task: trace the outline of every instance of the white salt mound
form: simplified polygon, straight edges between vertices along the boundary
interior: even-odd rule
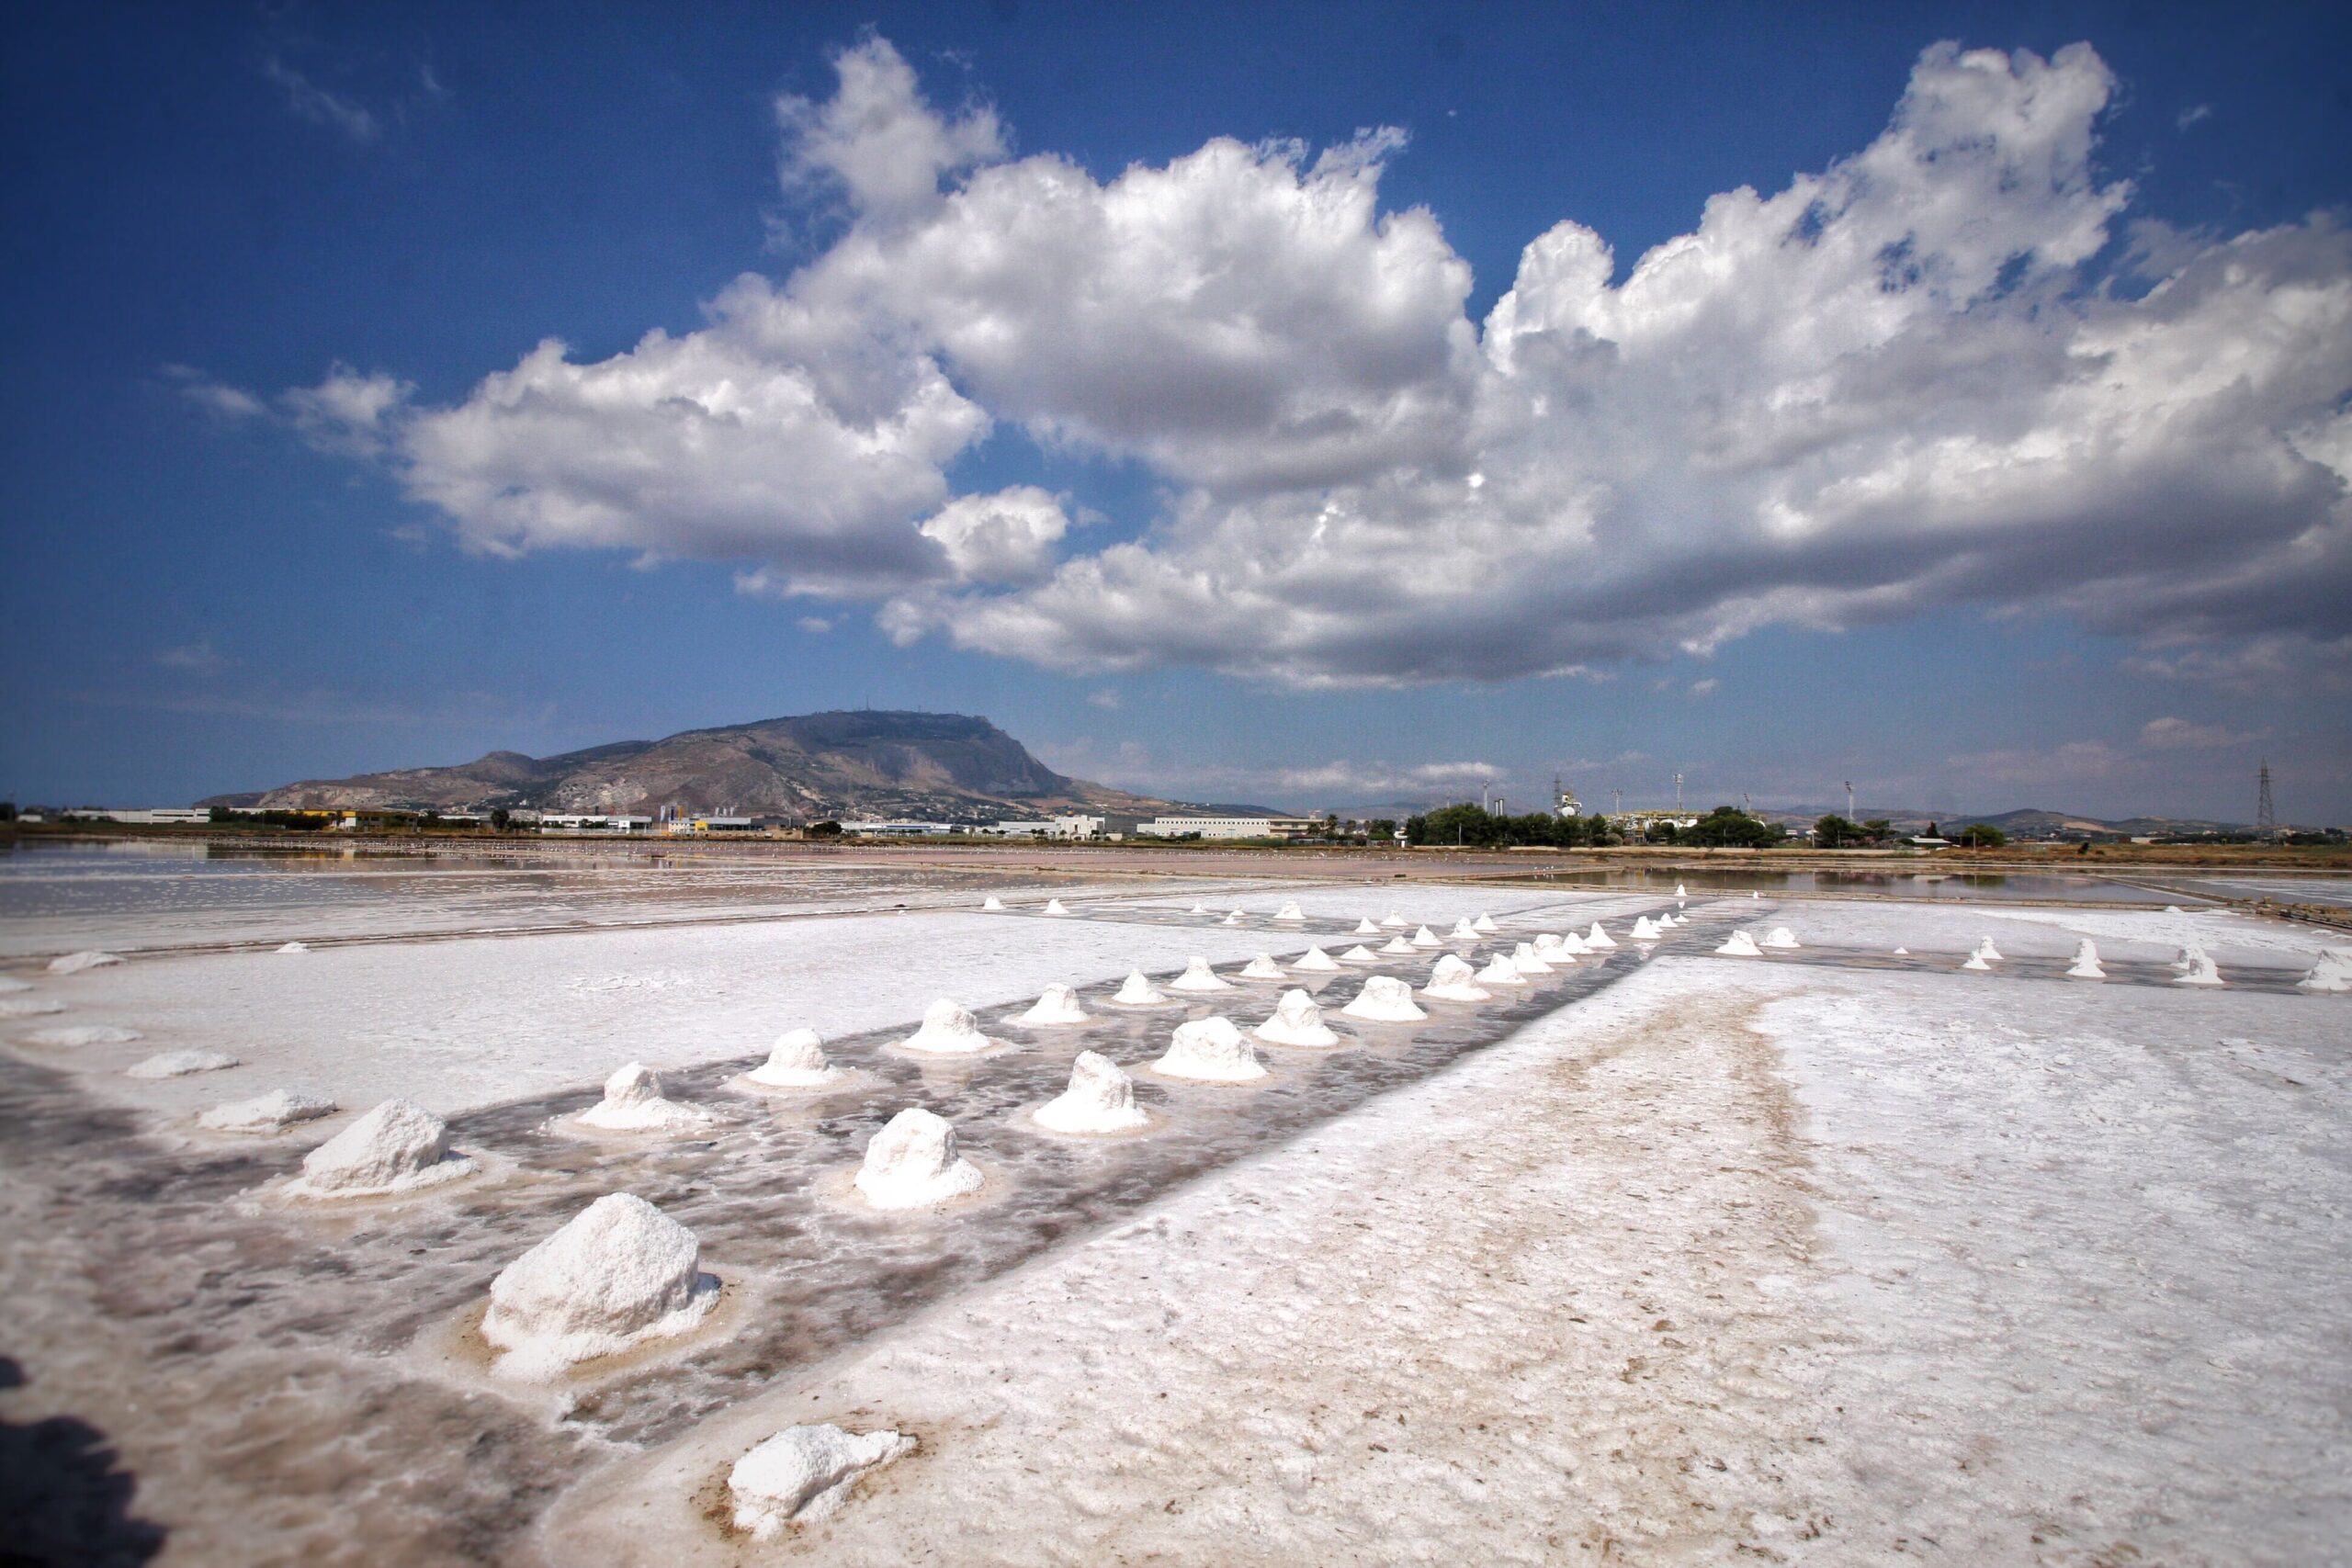
[[[1734,931],[1728,939],[1714,951],[1718,955],[1741,956],[1758,956],[1761,953],[1751,934],[1745,930]]]
[[[1382,927],[1367,917],[1361,919],[1352,934],[1364,935],[1378,935]]]
[[[168,1078],[231,1068],[240,1065],[237,1058],[221,1053],[200,1050],[179,1050],[151,1056],[125,1070],[125,1076],[145,1079]]]
[[[1322,1020],[1320,1009],[1308,992],[1295,988],[1283,993],[1272,1015],[1253,1031],[1256,1038],[1273,1044],[1304,1048],[1337,1046],[1340,1039]]]
[[[1035,1122],[1052,1131],[1073,1134],[1105,1133],[1131,1130],[1148,1124],[1148,1115],[1136,1104],[1132,1078],[1104,1055],[1087,1050],[1076,1057],[1067,1089],[1059,1096],[1032,1113]]]
[[[1006,907],[998,896],[991,894],[985,898],[981,908],[984,912],[1002,912]]]
[[[1243,916],[1241,910],[1236,909],[1228,913],[1219,923],[1226,926],[1236,926],[1241,924],[1243,920]]]
[[[1425,925],[1419,928],[1411,939],[1411,943],[1414,947],[1426,949],[1443,945],[1442,941],[1432,932],[1430,928]]]
[[[1397,912],[1393,910],[1380,922],[1382,927],[1388,929],[1400,930],[1410,926],[1413,923],[1406,919]]]
[[[1580,936],[1571,931],[1557,938],[1560,952],[1566,956],[1587,956],[1590,950]]]
[[[1499,953],[1474,976],[1480,986],[1500,985],[1523,986],[1531,983],[1526,976],[1520,974],[1510,956]]]
[[[1978,972],[1990,972],[1992,966],[1980,951],[1973,953],[1961,966],[1963,970]]]
[[[1359,943],[1340,955],[1340,962],[1346,964],[1372,964],[1379,963],[1379,954]]]
[[[0,1018],[51,1015],[66,1010],[66,1004],[59,999],[36,998],[11,998],[0,1000]]]
[[[2174,982],[2175,984],[2202,987],[2219,987],[2224,983],[2213,960],[2199,948],[2192,947],[2188,952],[2188,967]]]
[[[1268,1077],[1267,1069],[1258,1061],[1254,1049],[1230,1021],[1218,1015],[1185,1022],[1175,1030],[1168,1051],[1153,1064],[1155,1070],[1170,1077],[1212,1082],[1248,1082]]]
[[[1046,916],[1068,916],[1069,912],[1057,897],[1049,899],[1043,912]]]
[[[1468,916],[1457,919],[1448,934],[1448,941],[1475,941],[1479,933]]]
[[[1473,923],[1476,930],[1482,934],[1492,934],[1499,929],[1489,914],[1482,912]]]
[[[1778,950],[1793,950],[1801,946],[1791,929],[1783,926],[1774,928],[1760,944],[1763,948]]]
[[[1531,977],[1554,973],[1552,967],[1538,955],[1530,942],[1517,943],[1510,956],[1511,964],[1518,973]]]
[[[1089,1021],[1073,988],[1063,984],[1049,984],[1043,990],[1037,1001],[1019,1017],[1018,1022],[1029,1026],[1062,1026],[1080,1024]]]
[[[24,1037],[27,1043],[38,1046],[70,1048],[136,1042],[143,1037],[138,1031],[114,1026],[97,1025],[55,1027],[35,1030]]]
[[[1973,956],[1987,964],[2003,960],[2003,955],[1997,951],[1991,937],[1988,935],[1981,938]]]
[[[1490,999],[1492,994],[1476,983],[1474,970],[1470,964],[1459,956],[1448,953],[1439,959],[1432,968],[1429,983],[1422,987],[1422,995],[1427,998],[1451,1001],[1476,1002]]]
[[[931,1206],[978,1190],[985,1181],[978,1168],[960,1156],[954,1124],[925,1109],[910,1108],[899,1111],[869,1143],[854,1185],[871,1205],[883,1210],[903,1210]]]
[[[1660,933],[1657,926],[1647,915],[1637,917],[1630,934],[1632,940],[1644,942],[1659,941]]]
[[[59,975],[73,975],[96,967],[118,964],[123,961],[119,955],[102,951],[83,951],[55,958],[47,966],[50,973]]]
[[[762,1543],[776,1539],[789,1524],[819,1521],[837,1511],[859,1477],[915,1450],[916,1439],[888,1429],[854,1435],[832,1425],[795,1426],[771,1437],[740,1459],[730,1470],[728,1483],[733,1526]]]
[[[1304,921],[1305,917],[1299,905],[1294,901],[1283,903],[1274,918],[1277,921],[1293,922]]]
[[[305,953],[310,951],[308,944],[299,941],[289,941],[274,950],[276,953],[287,955],[296,955]]]
[[[2086,939],[2079,942],[2075,953],[2072,966],[2065,972],[2069,977],[2098,979],[2106,977],[2094,942]]]
[[[1599,921],[1594,921],[1584,939],[1588,949],[1602,950],[1612,949],[1618,944],[1609,935]]]
[[[1429,1015],[1413,1001],[1410,988],[1403,980],[1388,976],[1372,976],[1367,979],[1358,996],[1341,1010],[1345,1015],[1368,1021],[1382,1022],[1409,1022],[1426,1020]]]
[[[823,1052],[820,1037],[814,1029],[797,1028],[779,1035],[773,1044],[767,1061],[743,1076],[753,1083],[775,1088],[811,1089],[830,1086],[850,1076],[850,1070],[832,1066]]]
[[[491,1286],[491,1305],[481,1325],[484,1340],[504,1353],[495,1369],[501,1375],[533,1380],[550,1379],[580,1361],[620,1352],[642,1342],[684,1334],[699,1323],[718,1300],[699,1271],[699,1244],[692,1232],[633,1193],[614,1193],[601,1198],[501,1271]]]
[[[2331,949],[2320,952],[2312,967],[2298,982],[2298,987],[2316,993],[2336,994],[2352,992],[2352,952]]]
[[[1538,933],[1532,940],[1532,944],[1535,952],[1549,964],[1556,959],[1563,960],[1567,956],[1564,939],[1558,933]]]
[[[1131,971],[1114,998],[1114,1002],[1127,1006],[1150,1006],[1163,1004],[1169,999],[1139,971]]]
[[[1674,897],[1679,899],[1687,898],[1685,886],[1678,882],[1674,893]]]
[[[1337,972],[1340,964],[1319,946],[1308,948],[1306,953],[1293,962],[1291,966],[1295,971],[1315,973]]]
[[[577,1115],[580,1124],[605,1131],[630,1132],[667,1132],[705,1127],[716,1119],[711,1111],[701,1106],[667,1100],[659,1075],[641,1063],[630,1062],[616,1070],[606,1079],[600,1102]]]
[[[1418,951],[1413,942],[1401,935],[1397,935],[1391,938],[1379,951],[1384,953],[1397,955],[1412,954]]]
[[[1242,978],[1256,980],[1278,980],[1284,977],[1283,969],[1269,953],[1259,953],[1240,973]]]
[[[1894,955],[1908,955],[1909,953],[1907,947],[1898,945],[1893,952]]]
[[[944,1055],[974,1055],[989,1049],[992,1043],[980,1030],[973,1014],[948,998],[941,998],[931,1003],[917,1032],[899,1043],[904,1050]]]
[[[393,1098],[366,1113],[303,1157],[301,1175],[288,1186],[288,1191],[311,1197],[352,1198],[396,1193],[436,1184],[472,1173],[477,1162],[463,1156],[449,1158],[446,1125],[442,1119],[407,1100]]]
[[[1216,975],[1204,957],[1195,955],[1190,961],[1183,974],[1169,984],[1169,989],[1189,992],[1208,992],[1231,988],[1231,983]]]
[[[198,1124],[210,1131],[252,1134],[274,1134],[298,1123],[333,1114],[340,1108],[333,1101],[278,1089],[253,1099],[221,1104],[203,1112],[198,1118]]]
[[[2175,905],[2166,905],[2164,912],[2169,915],[2179,915],[2185,913],[2181,906]]]
[[[1193,915],[1205,915],[1209,913],[1204,905],[1197,903],[1191,908],[1190,913]]]

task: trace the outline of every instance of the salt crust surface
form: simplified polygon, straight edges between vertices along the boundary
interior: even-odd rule
[[[298,1197],[341,1199],[388,1195],[434,1186],[473,1173],[477,1162],[467,1156],[451,1157],[443,1120],[404,1100],[391,1100],[371,1109],[304,1157],[300,1174],[286,1190]]]
[[[718,1292],[699,1273],[699,1246],[693,1233],[634,1193],[614,1193],[600,1198],[503,1270],[491,1284],[491,1305],[481,1324],[482,1337],[503,1354],[494,1367],[498,1374],[524,1381],[547,1381],[582,1361],[618,1353],[648,1341],[676,1337],[697,1325],[716,1303]]]
[[[1148,1124],[1149,1115],[1136,1104],[1131,1077],[1107,1057],[1091,1050],[1081,1052],[1075,1059],[1066,1091],[1034,1112],[1033,1120],[1052,1131],[1072,1134],[1094,1134],[1129,1131]]]
[[[855,1435],[829,1424],[794,1426],[763,1442],[730,1468],[728,1483],[734,1527],[759,1541],[773,1540],[792,1524],[822,1520],[838,1510],[859,1477],[915,1450],[916,1439],[888,1429]]]
[[[2301,1563],[2332,1561],[2352,1512],[2339,1412],[2352,1397],[2352,1308],[2340,1286],[2340,1223],[2352,1209],[2352,1070],[2326,1027],[2335,1004],[2280,995],[2066,986],[1967,987],[1953,976],[1736,966],[1665,955],[1614,988],[1425,1082],[1177,1191],[1127,1223],[941,1305],[838,1361],[722,1414],[693,1442],[633,1461],[559,1540],[637,1540],[670,1506],[663,1564],[725,1561],[683,1499],[780,1421],[834,1414],[954,1438],[954,1460],[916,1469],[828,1526],[828,1562],[886,1564],[950,1520],[964,1558],[1013,1563],[1227,1557],[1242,1540],[1252,1562],[1624,1562]]]
[[[718,1118],[707,1107],[668,1100],[659,1075],[642,1063],[631,1062],[616,1070],[605,1081],[600,1101],[579,1113],[575,1120],[582,1125],[607,1132],[673,1132],[707,1130]]]
[[[948,1121],[921,1107],[899,1111],[869,1142],[854,1185],[874,1208],[895,1211],[929,1207],[978,1190],[985,1180],[977,1167],[960,1156],[954,1126]]]
[[[332,1100],[280,1089],[248,1100],[217,1105],[199,1115],[198,1123],[208,1130],[245,1134],[272,1134],[303,1122],[333,1115],[339,1107]]]

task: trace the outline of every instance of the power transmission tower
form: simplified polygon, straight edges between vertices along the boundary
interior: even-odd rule
[[[2258,776],[2257,836],[2266,840],[2277,837],[2278,830],[2270,770],[2265,758],[2260,764]]]

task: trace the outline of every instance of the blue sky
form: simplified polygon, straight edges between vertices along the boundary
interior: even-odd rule
[[[0,792],[30,801],[138,803],[861,704],[986,713],[1065,771],[1178,796],[1334,807],[1498,789],[1531,804],[1557,772],[1591,799],[1728,798],[1951,807],[2250,816],[2256,761],[2269,757],[2289,818],[2352,819],[2352,556],[2342,475],[2352,461],[2342,14],[2324,7],[92,7],[16,19],[0,75],[0,400],[10,570],[0,579]]]

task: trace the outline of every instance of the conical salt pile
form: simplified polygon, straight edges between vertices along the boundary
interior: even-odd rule
[[[1206,915],[1210,912],[1204,904],[1196,903],[1189,912],[1193,915],[1198,916]]]
[[[1776,950],[1796,950],[1800,944],[1790,928],[1783,926],[1774,928],[1760,944],[1763,948]]]
[[[1361,919],[1352,934],[1364,935],[1378,935],[1382,928],[1368,917]]]
[[[1322,1020],[1320,1009],[1307,991],[1294,988],[1283,994],[1272,1015],[1253,1031],[1255,1037],[1269,1043],[1301,1048],[1330,1047],[1339,1043],[1340,1039]]]
[[[790,1525],[819,1522],[837,1512],[860,1476],[915,1450],[917,1439],[888,1429],[856,1435],[829,1424],[794,1426],[772,1436],[738,1461],[728,1474],[728,1495],[733,1527],[759,1543],[775,1540]]]
[[[1174,1032],[1168,1051],[1153,1065],[1156,1071],[1170,1077],[1212,1082],[1248,1082],[1268,1077],[1267,1069],[1259,1062],[1253,1047],[1227,1018],[1213,1016],[1181,1024]]]
[[[1552,967],[1538,955],[1531,943],[1521,942],[1516,944],[1511,954],[1511,964],[1519,974],[1531,977],[1554,973]]]
[[[1584,939],[1587,948],[1594,950],[1604,950],[1612,949],[1618,944],[1609,935],[1599,921],[1594,921]]]
[[[2178,985],[2204,987],[2219,987],[2224,983],[2213,960],[2199,947],[2193,946],[2187,951],[2188,968],[2172,982]]]
[[[1422,997],[1447,1001],[1477,1002],[1490,999],[1493,993],[1476,984],[1474,967],[1458,956],[1450,953],[1440,957],[1432,968],[1429,983],[1422,987]]]
[[[831,1066],[822,1048],[820,1037],[814,1029],[797,1028],[779,1035],[774,1043],[767,1061],[743,1076],[752,1082],[767,1087],[795,1089],[814,1089],[831,1086],[851,1076],[848,1070]]]
[[[1448,934],[1448,941],[1476,941],[1479,933],[1468,917],[1464,917],[1457,919]]]
[[[1687,895],[1685,887],[1681,883],[1678,882],[1674,893],[1674,897],[1679,899],[1686,898]]]
[[[1631,939],[1639,942],[1652,942],[1659,940],[1660,931],[1647,915],[1637,917],[1630,933]]]
[[[1306,973],[1327,973],[1339,971],[1340,964],[1320,947],[1317,946],[1308,948],[1306,953],[1292,963],[1293,971]]]
[[[1751,934],[1743,929],[1733,932],[1730,937],[1714,951],[1718,955],[1739,956],[1760,956],[1760,951]]]
[[[643,1342],[684,1334],[699,1324],[718,1300],[718,1290],[699,1273],[699,1245],[692,1232],[632,1193],[605,1195],[503,1269],[490,1286],[491,1306],[481,1324],[482,1337],[503,1354],[495,1370],[503,1375],[536,1379],[553,1377],[578,1361],[615,1354]]]
[[[2312,967],[2297,984],[2299,988],[2316,993],[2335,994],[2352,992],[2352,953],[2332,949],[2322,951]]]
[[[1279,980],[1284,977],[1283,969],[1269,953],[1259,953],[1240,973],[1241,978],[1254,980]]]
[[[1379,954],[1359,943],[1340,956],[1342,964],[1374,964],[1379,962]]]
[[[1229,912],[1219,923],[1225,926],[1237,926],[1243,923],[1243,912],[1238,908]]]
[[[1283,904],[1273,919],[1278,921],[1288,922],[1300,922],[1306,919],[1300,907],[1295,901],[1287,901]]]
[[[1898,945],[1893,952],[1894,955],[1908,955],[1909,953],[1907,947]]]
[[[985,898],[981,908],[984,912],[1002,912],[1006,907],[998,896],[991,894]]]
[[[1169,998],[1139,971],[1131,971],[1113,1000],[1122,1005],[1133,1007],[1145,1007],[1165,1004]]]
[[[1358,996],[1341,1010],[1346,1016],[1373,1022],[1412,1022],[1426,1020],[1428,1014],[1413,1001],[1410,987],[1400,978],[1375,976],[1367,979]]]
[[[1205,958],[1196,955],[1191,959],[1184,973],[1168,986],[1170,990],[1189,992],[1210,992],[1231,988],[1231,983],[1216,975]]]
[[[900,1043],[901,1049],[919,1053],[942,1055],[973,1055],[989,1050],[993,1043],[980,1031],[974,1014],[949,998],[940,998],[929,1005],[919,1031]]]
[[[1070,913],[1058,898],[1050,898],[1043,912],[1048,916],[1066,916]]]
[[[1398,912],[1392,910],[1380,923],[1385,929],[1400,930],[1411,926],[1413,922],[1407,920]]]
[[[1992,966],[1981,947],[1973,953],[1961,966],[1963,970],[1977,972],[1989,972]]]
[[[1974,952],[1974,956],[1983,960],[1987,964],[2003,961],[2003,956],[1997,950],[1990,935],[1982,938]]]
[[[1548,964],[1566,964],[1571,957],[1562,935],[1548,932],[1535,934],[1531,942],[1537,954]]]
[[[700,1106],[673,1101],[664,1097],[662,1082],[653,1069],[634,1061],[615,1071],[605,1082],[600,1102],[577,1115],[578,1123],[604,1131],[650,1132],[705,1126],[714,1119],[710,1111]]]
[[[985,1183],[981,1172],[960,1154],[954,1124],[925,1109],[910,1108],[900,1111],[869,1141],[854,1186],[873,1208],[894,1211],[928,1207],[978,1190]]]
[[[2094,942],[2086,939],[2078,942],[2072,965],[2066,972],[2069,977],[2094,979],[2106,978]]]
[[[1498,954],[1474,977],[1479,986],[1526,986],[1532,982],[1520,974],[1509,955]]]
[[[310,950],[309,945],[300,941],[289,941],[272,951],[280,955],[297,955],[307,953]]]
[[[1136,1104],[1132,1078],[1109,1059],[1091,1050],[1078,1055],[1065,1092],[1032,1113],[1035,1122],[1053,1131],[1074,1134],[1104,1133],[1131,1130],[1148,1124],[1148,1115]]]
[[[1393,937],[1380,948],[1380,952],[1386,954],[1396,955],[1409,955],[1418,951],[1412,942],[1402,935]]]
[[[1016,1021],[1026,1026],[1062,1026],[1080,1024],[1089,1021],[1073,988],[1064,984],[1048,984],[1043,990],[1037,1001]]]
[[[1564,955],[1572,957],[1588,955],[1590,950],[1579,935],[1572,931],[1558,937],[1559,950]]]
[[[1480,934],[1493,934],[1499,929],[1489,914],[1483,912],[1472,922],[1475,928]]]
[[[469,1174],[477,1168],[472,1158],[449,1156],[446,1125],[440,1118],[405,1100],[396,1099],[379,1104],[305,1156],[300,1175],[287,1190],[306,1197],[355,1198],[391,1194],[436,1184]]]
[[[1442,941],[1425,925],[1419,928],[1410,941],[1414,947],[1427,949],[1443,945]]]

